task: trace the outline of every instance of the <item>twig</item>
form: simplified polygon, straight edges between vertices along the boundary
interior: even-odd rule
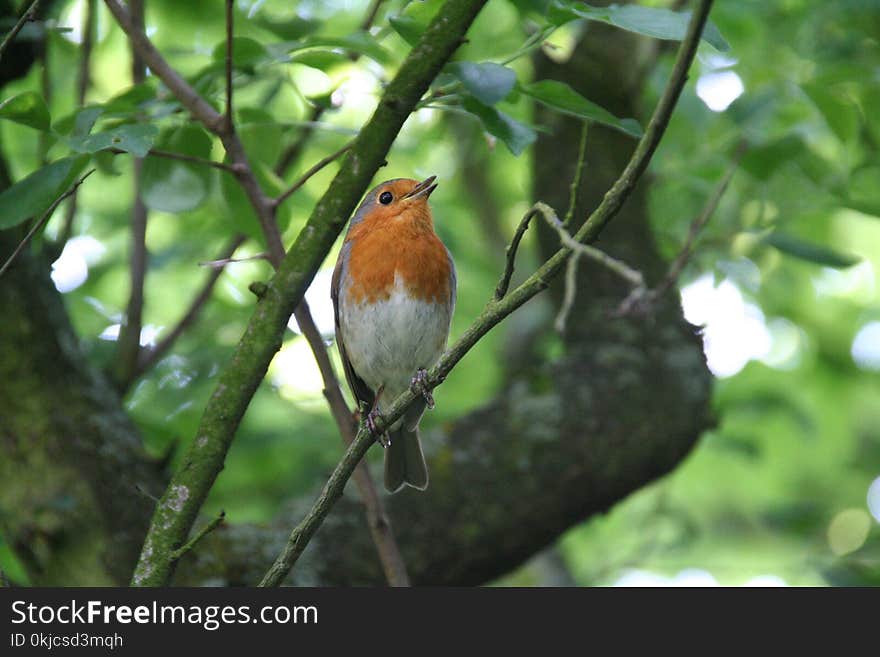
[[[141,349],[140,338],[143,323],[144,293],[148,256],[146,241],[148,210],[142,199],[143,171],[143,158],[135,158],[133,164],[134,194],[131,219],[131,232],[129,268],[130,278],[130,288],[129,299],[117,342],[117,357],[115,365],[115,380],[122,390],[126,382],[133,380],[137,367],[137,363]],[[145,79],[146,65],[133,46],[132,49],[132,80],[135,85],[142,83]],[[144,0],[134,0],[130,3],[133,23],[138,29],[143,30],[144,20]]]
[[[515,261],[519,245],[530,224],[532,218],[538,213],[537,209],[533,206],[526,213],[521,220],[515,232],[514,236],[506,250],[506,265],[495,291],[494,297],[495,301],[501,300],[507,293],[514,270],[515,266]]]
[[[225,64],[226,88],[225,129],[230,133],[234,131],[233,114],[233,100],[232,83],[233,61],[234,7],[234,0],[226,0],[226,47]]]
[[[215,266],[205,281],[202,287],[190,303],[187,310],[175,326],[153,349],[140,351],[136,368],[131,379],[125,383],[126,388],[136,379],[152,368],[171,348],[179,337],[196,322],[203,307],[211,297],[215,285],[223,271],[223,266]],[[236,235],[221,251],[220,260],[214,262],[229,261],[234,253],[247,238],[243,235]]]
[[[684,268],[692,256],[698,237],[715,212],[735,173],[746,150],[744,146],[738,148],[726,172],[713,191],[702,210],[690,225],[686,241],[680,252],[671,265],[663,279],[653,292],[658,298],[664,295],[678,280]]]
[[[697,239],[715,212],[747,149],[744,142],[738,146],[727,170],[714,189],[703,208],[690,224],[685,243],[658,285],[651,290],[645,291],[634,290],[626,297],[612,314],[613,317],[621,317],[636,312],[644,312],[665,295],[677,282],[681,274],[693,255]]]
[[[206,536],[213,531],[223,523],[225,519],[225,511],[221,511],[219,515],[206,525],[191,539],[181,547],[171,553],[171,557],[174,561],[178,561],[189,552],[193,550],[200,541]]]
[[[567,229],[571,224],[576,208],[577,192],[580,185],[585,160],[586,146],[588,133],[589,123],[584,120],[582,128],[577,160],[574,175],[570,184],[569,203],[563,222],[563,227]]]
[[[2,57],[6,50],[21,30],[26,22],[34,20],[35,16],[40,0],[34,0],[25,12],[21,16],[13,28],[4,38],[0,46],[0,61]]]
[[[313,176],[352,148],[353,142],[344,146],[333,153],[325,157],[310,168],[295,182],[284,192],[271,202],[276,207],[280,205],[304,185]]]
[[[0,568],[0,588],[11,588],[10,582],[5,572],[1,566]]]
[[[360,26],[360,30],[366,32],[372,27],[381,5],[384,0],[373,0],[367,11],[367,12]]]
[[[78,108],[85,104],[85,98],[91,83],[90,69],[97,9],[97,0],[88,0],[82,26],[82,39],[78,71],[76,100]],[[66,205],[64,219],[56,244],[56,248],[63,248],[72,235],[74,222],[77,210],[78,200],[75,193]],[[48,73],[49,58],[47,56],[44,61],[44,74]],[[49,100],[45,90],[48,86],[44,84],[44,95],[48,104]],[[41,138],[45,137],[45,133],[40,134]]]
[[[198,263],[199,266],[207,267],[221,270],[229,264],[259,260],[270,260],[269,254],[265,252],[262,252],[255,255],[237,258],[229,257],[222,258],[210,261],[203,261]]]
[[[554,322],[554,329],[560,334],[564,334],[567,320],[576,297],[577,277],[579,258],[579,254],[575,253],[567,260],[564,281],[564,291],[563,300]]]
[[[626,167],[600,204],[575,235],[575,241],[594,240],[609,221],[615,216],[646,168],[665,130],[683,87],[713,0],[700,0],[694,11],[678,52],[671,76],[641,140],[632,155]],[[546,288],[572,255],[572,249],[564,246],[522,284],[499,301],[491,300],[478,318],[428,373],[426,384],[429,391],[439,385],[467,352],[489,331],[511,313]],[[355,439],[331,475],[311,509],[293,531],[281,553],[262,579],[260,586],[277,586],[283,581],[342,492],[355,467],[375,441],[372,433],[362,423]],[[382,431],[399,419],[418,395],[410,389],[399,396],[384,412],[384,419],[377,422],[376,431]]]
[[[56,199],[34,224],[0,269],[0,277],[8,269],[20,253],[33,237],[46,223],[60,204],[67,198],[71,196],[83,182],[87,178],[96,170],[92,169],[78,179],[69,189]]]
[[[157,157],[182,161],[211,167],[234,174],[236,173],[236,168],[228,163],[215,161],[208,159],[181,153],[174,152],[157,149],[152,149],[147,153],[147,157]],[[128,152],[117,148],[106,149],[113,154],[128,154]]]

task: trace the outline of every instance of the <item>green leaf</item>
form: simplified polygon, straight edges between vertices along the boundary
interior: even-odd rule
[[[411,46],[415,46],[426,28],[427,24],[414,17],[405,15],[393,16],[389,18],[389,22],[392,28]]]
[[[0,193],[0,230],[13,227],[30,218],[42,213],[70,186],[89,160],[89,155],[67,157],[53,162],[40,168]]]
[[[50,115],[44,99],[35,92],[25,92],[5,100],[0,106],[0,118],[8,120],[44,131],[49,129],[50,123]]]
[[[261,12],[249,20],[270,32],[281,39],[290,41],[300,39],[314,32],[322,24],[318,21],[313,19],[307,19],[295,16],[281,20],[266,16]]]
[[[108,113],[125,113],[139,110],[143,104],[156,98],[156,93],[155,84],[151,79],[149,81],[133,86],[113,97],[103,105],[104,111]]]
[[[607,23],[628,31],[663,40],[683,40],[691,17],[690,11],[677,12],[663,8],[648,7],[637,5],[611,5],[607,7],[594,7],[584,3],[556,1],[548,10],[548,18],[553,24],[560,25],[581,18]],[[702,39],[719,51],[728,51],[730,46],[710,19],[703,30]]]
[[[821,113],[829,127],[842,142],[854,141],[858,138],[859,124],[859,118],[857,108],[841,94],[821,83],[803,85],[803,89]]]
[[[800,136],[791,134],[762,145],[750,148],[742,161],[742,168],[752,175],[760,180],[766,180],[781,167],[788,162],[799,159],[807,147]]]
[[[448,72],[462,82],[466,90],[484,105],[494,105],[508,95],[516,83],[516,75],[514,71],[507,67],[493,63],[455,62],[448,67]]]
[[[853,255],[840,253],[826,247],[812,243],[803,241],[788,234],[777,231],[765,237],[763,241],[786,254],[813,263],[834,268],[847,268],[860,262],[861,258]]]
[[[370,34],[363,32],[359,32],[343,37],[325,37],[321,36],[308,38],[298,46],[290,50],[298,50],[303,48],[318,47],[340,48],[344,50],[364,55],[383,65],[389,63],[391,59],[389,52]]]
[[[258,64],[271,59],[271,55],[265,46],[254,39],[247,37],[233,37],[232,57],[233,65],[236,69],[251,71]],[[224,40],[216,45],[212,54],[212,59],[216,62],[224,62],[226,55],[226,41]]]
[[[536,132],[530,127],[517,121],[508,115],[491,106],[486,105],[472,97],[466,97],[463,102],[464,109],[479,118],[487,132],[501,140],[507,147],[513,155],[517,156],[537,138]]]
[[[603,124],[621,131],[639,139],[643,133],[640,123],[633,119],[620,119],[601,107],[585,98],[567,84],[556,80],[542,80],[521,87],[522,92],[534,98],[546,106],[563,113]]]
[[[389,22],[392,28],[411,46],[415,46],[431,21],[435,17],[440,6],[440,2],[422,2],[414,3],[405,3],[405,12],[399,15],[389,17]]]
[[[290,62],[300,64],[326,72],[339,66],[350,64],[351,60],[345,54],[331,50],[315,49],[305,51],[296,53],[288,59]]]
[[[149,157],[144,161],[141,197],[145,205],[154,210],[172,213],[179,213],[193,210],[201,205],[210,193],[214,170],[204,165],[160,157]],[[210,158],[212,147],[212,140],[204,130],[194,125],[188,125],[165,132],[158,142],[160,148],[167,151],[204,158]]]
[[[158,128],[151,124],[123,124],[113,129],[89,135],[81,136],[72,134],[68,139],[68,143],[73,150],[83,153],[92,153],[111,148],[116,148],[130,153],[138,157],[145,157],[148,152],[153,145],[154,140],[158,133]]]

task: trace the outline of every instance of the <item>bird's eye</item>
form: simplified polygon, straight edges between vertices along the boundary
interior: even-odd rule
[[[379,196],[379,200],[381,204],[387,205],[391,203],[393,199],[393,195],[390,192],[386,191]]]

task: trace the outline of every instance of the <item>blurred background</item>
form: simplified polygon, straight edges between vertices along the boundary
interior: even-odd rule
[[[718,0],[710,16],[729,48],[702,43],[691,76],[642,188],[649,229],[657,250],[667,261],[678,255],[692,223],[745,142],[747,150],[678,283],[684,318],[698,328],[711,378],[710,427],[671,473],[633,492],[604,513],[574,524],[540,552],[489,583],[501,585],[880,585],[880,2],[869,0]],[[407,53],[414,34],[441,2],[381,2],[369,40],[357,35],[372,2],[238,0],[236,106],[241,135],[267,189],[276,194],[315,162],[347,143],[369,117],[382,88]],[[432,198],[437,231],[455,256],[460,290],[451,338],[456,339],[479,313],[499,278],[505,245],[525,211],[544,194],[535,182],[541,171],[569,182],[571,163],[557,170],[535,150],[552,138],[554,124],[526,92],[514,90],[497,103],[507,131],[440,94],[411,116],[377,178],[439,176],[440,186]],[[283,345],[251,405],[204,512],[209,516],[223,509],[234,522],[268,523],[285,503],[315,490],[339,458],[341,446],[310,351],[292,320]],[[264,251],[252,213],[227,174],[186,163],[147,158],[140,195],[149,210],[147,241],[149,255],[141,346],[151,347],[175,325],[208,274],[198,263],[213,260],[238,231],[252,237],[235,253],[239,258]],[[76,86],[89,8],[93,4],[91,74],[84,104],[105,107],[103,120],[136,105],[159,130],[146,136],[157,147],[220,159],[223,149],[187,119],[152,79],[133,93],[127,42],[101,2],[51,2],[47,34],[45,51],[24,75],[5,84],[3,98],[34,90],[44,96],[55,127],[79,117]],[[644,126],[669,74],[676,45],[582,19],[552,22],[548,2],[491,0],[478,18],[457,60],[506,63],[523,86],[570,62],[583,38],[620,33],[635,44],[582,95]],[[76,217],[51,264],[51,275],[90,366],[110,370],[129,291],[129,218],[133,200],[132,157],[104,152],[93,155],[98,170],[78,192]],[[126,390],[122,401],[150,456],[176,464],[181,445],[192,439],[218,371],[243,332],[254,302],[247,285],[270,278],[269,264],[255,259],[225,267],[198,321],[153,368]],[[438,430],[482,406],[505,389],[525,334],[539,342],[541,359],[555,359],[567,343],[553,329],[559,294],[540,296],[479,342],[436,393],[437,407],[422,426]],[[146,31],[167,58],[214,101],[222,102],[223,3],[147,0]],[[70,142],[11,121],[0,121],[2,152],[13,181],[70,152]],[[290,244],[337,169],[335,164],[317,174],[281,208],[285,243]],[[328,344],[334,338],[329,286],[337,243],[306,296]],[[0,533],[0,566],[13,581],[30,581],[21,553]],[[532,233],[518,256],[517,281],[543,259]],[[272,172],[285,148],[308,129],[312,134],[288,169]],[[45,228],[44,243],[56,243],[68,229],[63,206]],[[583,185],[597,184],[598,151],[585,162]],[[677,9],[684,3],[652,1],[641,5]],[[291,50],[290,42],[313,39],[304,50]],[[628,149],[635,140],[615,132]]]

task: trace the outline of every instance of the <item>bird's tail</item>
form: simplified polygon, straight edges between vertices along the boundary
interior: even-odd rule
[[[400,428],[389,432],[391,445],[385,450],[385,464],[384,477],[386,489],[391,492],[396,492],[405,485],[424,491],[428,485],[428,474],[425,459],[420,445],[418,428],[408,429],[404,422]]]

